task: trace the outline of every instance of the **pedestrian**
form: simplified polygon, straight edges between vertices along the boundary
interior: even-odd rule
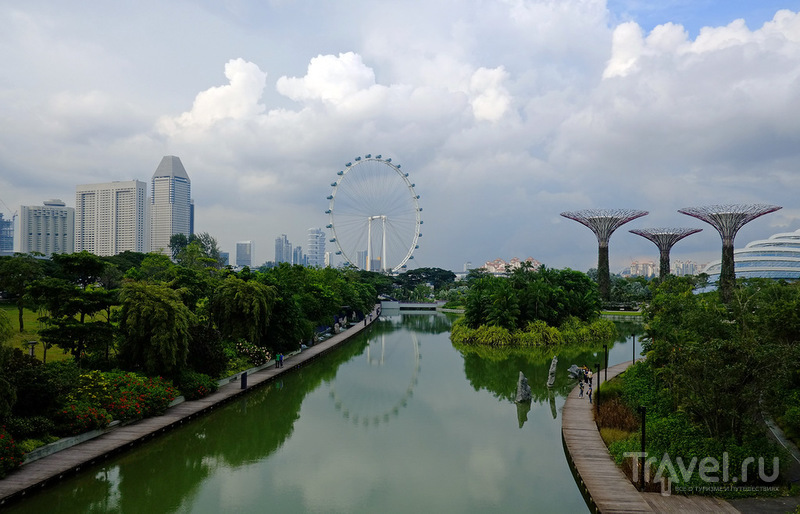
[[[588,370],[587,373],[587,383],[591,384],[592,382],[593,374],[591,370]]]
[[[584,386],[583,382],[579,382],[579,398],[583,398],[584,396]]]
[[[588,396],[589,402],[591,405],[592,401],[592,395],[593,391],[591,383],[590,383],[588,387]]]

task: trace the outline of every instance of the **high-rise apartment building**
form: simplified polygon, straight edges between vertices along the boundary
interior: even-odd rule
[[[0,212],[0,256],[9,256],[14,254],[14,218],[7,220],[3,219],[3,214]]]
[[[43,206],[20,206],[20,226],[19,251],[23,253],[38,252],[48,257],[55,253],[73,253],[75,249],[75,209],[67,206],[63,201],[56,199],[45,201]]]
[[[150,203],[149,207],[150,235],[149,247],[150,251],[157,252],[170,255],[169,243],[172,236],[176,234],[184,234],[187,238],[192,234],[193,226],[193,206],[191,198],[191,182],[186,171],[179,158],[175,156],[164,156],[152,177]]]
[[[278,264],[282,262],[292,263],[292,254],[293,248],[286,235],[287,234],[283,234],[275,240],[275,264]]]
[[[299,265],[307,265],[306,259],[301,246],[298,246],[294,248],[292,256],[292,264]]]
[[[243,241],[236,243],[236,266],[241,268],[245,266],[252,267],[253,244],[252,241]]]
[[[117,254],[127,250],[138,252],[147,252],[146,233],[146,183],[136,180],[82,185],[76,186],[75,229],[75,251],[80,252],[85,250],[100,256],[108,256]]]
[[[308,265],[314,267],[321,267],[325,266],[325,232],[320,228],[308,228],[308,250],[307,257]]]

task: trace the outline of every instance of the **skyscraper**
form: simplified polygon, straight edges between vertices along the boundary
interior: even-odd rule
[[[307,255],[308,265],[314,267],[323,267],[325,264],[325,232],[320,228],[308,228],[308,251]]]
[[[127,250],[138,252],[146,252],[146,183],[136,180],[106,183],[79,185],[76,188],[75,226],[75,252],[86,250],[99,256],[108,256],[117,254]]]
[[[67,207],[63,201],[56,199],[45,201],[43,206],[20,206],[20,253],[40,252],[48,257],[55,253],[73,253],[75,246],[75,208]]]
[[[170,238],[176,234],[184,234],[187,238],[191,235],[193,227],[193,207],[191,197],[191,182],[179,158],[175,156],[164,156],[153,175],[151,185],[150,212],[150,251],[170,254],[169,246]]]
[[[283,234],[279,237],[275,239],[275,263],[278,264],[284,262],[292,263],[292,254],[293,248],[286,235],[287,234]]]
[[[306,265],[306,260],[302,250],[302,246],[298,246],[294,248],[292,256],[292,264],[299,265]]]
[[[7,220],[2,219],[4,214],[0,213],[0,256],[5,255],[13,255],[14,245],[14,218]]]
[[[245,266],[252,267],[252,263],[253,245],[252,241],[244,241],[236,243],[236,266],[241,268]]]

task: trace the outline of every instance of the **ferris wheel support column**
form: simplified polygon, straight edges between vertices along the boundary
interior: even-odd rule
[[[388,271],[387,270],[387,262],[386,241],[386,215],[381,216],[382,222],[382,249],[381,262],[381,266],[384,272]]]
[[[367,254],[366,271],[371,271],[372,252],[372,248],[371,241],[372,241],[371,234],[372,222],[373,218],[371,215],[368,219],[368,226],[367,249]]]

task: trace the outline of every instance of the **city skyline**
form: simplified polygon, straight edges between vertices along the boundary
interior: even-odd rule
[[[179,154],[192,177],[192,194],[197,206],[195,231],[211,233],[231,253],[239,240],[255,240],[257,263],[271,260],[271,239],[284,232],[292,241],[305,241],[308,227],[326,227],[326,198],[337,172],[357,155],[389,155],[409,173],[425,211],[425,235],[409,266],[460,269],[465,261],[532,256],[549,267],[587,270],[597,265],[594,237],[557,213],[587,209],[644,209],[651,213],[625,229],[688,224],[678,209],[696,205],[753,203],[782,205],[781,211],[748,224],[737,236],[737,245],[800,228],[800,209],[794,196],[800,177],[800,99],[795,93],[800,64],[800,17],[797,2],[650,2],[579,0],[502,3],[430,1],[418,7],[382,1],[323,4],[238,2],[234,4],[110,4],[93,0],[73,6],[47,0],[0,6],[0,34],[7,51],[0,55],[0,111],[11,130],[0,133],[0,212],[9,220],[20,205],[36,205],[46,198],[71,198],[75,185],[148,178],[156,157]],[[657,251],[650,242],[625,230],[610,239],[610,269],[618,273],[634,260],[654,260]],[[720,258],[719,240],[711,230],[705,230],[674,248],[673,259],[705,263]],[[182,45],[171,44],[173,34],[182,33]],[[386,19],[393,20],[393,31],[382,29]]]

